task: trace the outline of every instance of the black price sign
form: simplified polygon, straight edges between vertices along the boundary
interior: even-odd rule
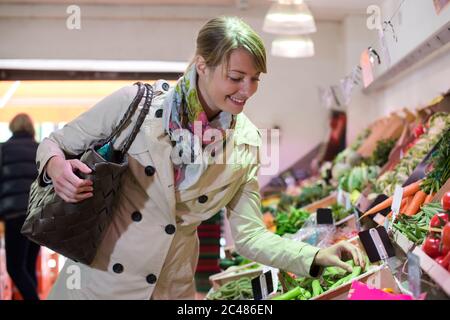
[[[386,230],[383,226],[378,226],[380,227],[370,229],[359,233],[359,237],[362,243],[371,263],[373,263],[381,260],[385,260],[391,257],[395,256],[395,250],[389,238],[388,234]]]
[[[316,213],[316,219],[318,226],[319,224],[326,225],[334,225],[334,221],[332,213],[332,210],[328,208],[319,208]]]

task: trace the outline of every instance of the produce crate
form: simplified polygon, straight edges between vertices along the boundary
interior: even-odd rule
[[[336,192],[333,192],[333,193],[326,197],[322,199],[312,203],[302,208],[303,209],[312,213],[316,212],[318,208],[325,208],[330,206],[336,203],[337,201],[337,197]]]
[[[320,295],[311,299],[312,300],[347,300],[350,290],[351,286],[354,281],[359,281],[365,283],[370,286],[378,289],[389,288],[394,289],[394,293],[401,293],[401,291],[387,266],[382,265],[378,265],[371,270],[363,274],[356,278],[352,279],[352,281],[342,285],[332,290],[327,291]]]
[[[385,267],[379,263],[373,263],[366,272],[348,282],[341,285],[333,289],[329,290],[325,292],[320,295],[313,298],[310,300],[335,300],[339,297],[346,299],[348,293],[350,289],[351,283],[354,281],[359,281],[364,282],[372,275],[380,270]],[[364,248],[358,236],[353,238],[348,241],[357,246],[365,253]]]
[[[440,265],[433,259],[426,254],[418,245],[412,252],[417,255],[420,259],[420,265],[424,272],[426,272],[443,290],[450,298],[450,273]]]
[[[416,247],[415,243],[411,241],[402,233],[398,230],[394,228],[393,228],[392,232],[392,236],[391,238],[401,249],[404,253],[407,253],[411,251]]]
[[[216,290],[226,283],[245,277],[253,278],[261,275],[263,270],[263,266],[254,269],[244,270],[250,267],[257,265],[256,261],[248,264],[236,267],[230,267],[225,271],[213,275],[208,278],[214,290]]]

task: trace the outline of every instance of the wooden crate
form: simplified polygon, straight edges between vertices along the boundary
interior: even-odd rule
[[[423,270],[441,287],[446,294],[450,297],[450,273],[440,265],[433,259],[426,254],[421,248],[422,247],[417,246],[412,252],[417,255],[420,259],[420,265]]]
[[[258,264],[255,262],[253,262],[248,264],[236,267],[229,267],[226,271],[219,273],[213,275],[208,278],[214,290],[216,290],[226,283],[245,277],[253,278],[261,275],[263,270],[263,266],[254,269],[246,270],[245,269]]]
[[[335,192],[333,192],[333,193],[326,197],[322,199],[312,203],[302,208],[303,209],[312,213],[316,212],[318,208],[326,208],[336,203],[337,201],[337,196]]]

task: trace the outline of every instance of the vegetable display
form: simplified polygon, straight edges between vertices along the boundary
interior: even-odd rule
[[[429,224],[430,230],[422,246],[422,249],[425,253],[450,272],[450,224],[449,220],[450,210],[448,201],[450,196],[450,192],[448,192],[442,197],[441,202],[442,206],[439,211],[432,218]]]
[[[306,206],[316,201],[320,200],[324,198],[330,194],[333,188],[327,185],[323,181],[319,181],[312,185],[304,187],[301,192],[299,196],[295,200],[295,207],[300,208]]]
[[[393,227],[398,230],[402,233],[411,241],[418,245],[422,243],[426,237],[429,227],[431,219],[437,214],[442,211],[442,206],[438,203],[430,203],[423,206],[420,212],[413,216],[400,215],[397,217],[397,221],[393,224]]]
[[[400,184],[401,185],[406,181],[416,167],[421,162],[443,135],[446,130],[450,127],[450,115],[447,113],[439,112],[431,116],[429,122],[429,127],[426,133],[424,133],[406,153],[394,169],[385,173],[379,177],[375,185],[376,193],[383,193],[387,195],[393,195],[396,185]]]
[[[240,278],[242,279],[229,282],[220,287],[218,290],[207,295],[206,299],[211,300],[246,300],[253,299],[253,293],[251,283],[251,279],[247,277]]]
[[[307,300],[317,296],[327,291],[338,287],[341,285],[349,282],[363,273],[368,270],[364,270],[359,266],[355,266],[353,260],[345,262],[354,268],[351,273],[350,273],[343,269],[338,267],[326,267],[320,279],[316,279],[303,277],[295,279],[287,273],[282,271],[279,273],[288,291],[281,295],[275,297],[271,300]],[[368,267],[369,263],[367,256],[366,255],[366,264]]]
[[[310,215],[308,211],[291,207],[289,212],[278,212],[275,217],[276,232],[275,233],[281,236],[287,233],[295,234],[303,225]]]
[[[431,172],[427,174],[427,176],[424,180],[421,186],[422,189],[425,193],[430,194],[435,193],[441,189],[442,187],[450,177],[450,130],[447,130],[444,134],[439,144],[437,150],[433,154],[430,160],[433,168]]]
[[[369,215],[372,215],[391,206],[393,202],[393,195],[382,202],[376,205],[370,209],[361,216],[361,219]],[[406,204],[407,198],[413,196],[420,190],[420,186],[421,180],[414,182],[403,188],[403,200],[406,201],[402,204]],[[401,207],[400,212],[402,212],[402,208]]]
[[[366,161],[368,165],[381,167],[385,164],[386,164],[389,158],[390,153],[392,150],[396,142],[394,139],[387,139],[385,140],[381,140],[377,142],[377,145],[371,157]]]
[[[368,166],[364,164],[363,165],[355,167],[349,172],[345,174],[340,178],[339,183],[340,188],[350,193],[356,190],[361,191],[367,186],[369,182],[373,181],[373,183],[379,174],[380,168],[377,166]]]
[[[337,203],[334,204],[330,206],[330,208],[332,210],[332,214],[334,219],[336,222],[341,220],[345,218],[350,215],[353,211],[353,209],[348,209],[348,210],[343,206]]]

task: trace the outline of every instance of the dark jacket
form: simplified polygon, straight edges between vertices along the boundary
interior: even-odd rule
[[[0,217],[5,219],[18,217],[26,214],[29,196],[30,186],[34,179],[36,179],[38,173],[35,162],[36,152],[38,144],[31,135],[25,132],[17,132],[7,141],[1,146],[0,179]]]

